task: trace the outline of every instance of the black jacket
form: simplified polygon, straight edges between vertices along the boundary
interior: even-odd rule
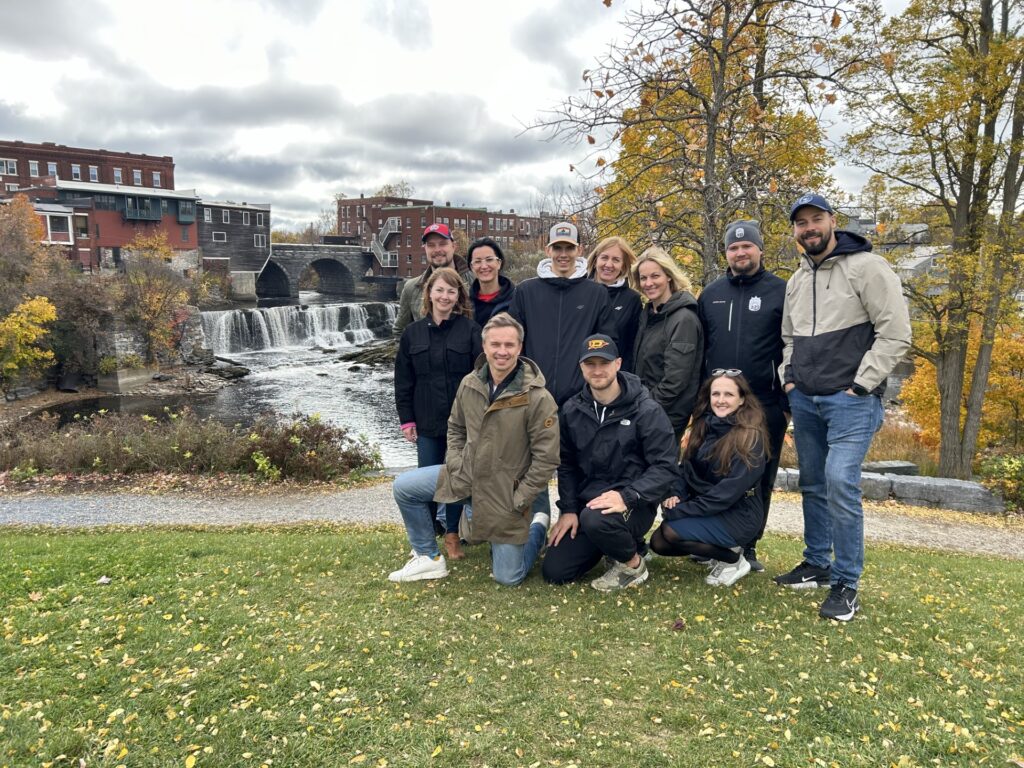
[[[603,286],[588,279],[585,274],[585,260],[579,259],[577,273],[571,278],[555,277],[550,270],[550,259],[544,259],[538,267],[538,277],[526,280],[517,286],[509,312],[525,329],[524,355],[537,363],[544,375],[547,387],[559,406],[582,389],[584,383],[579,365],[582,343],[589,336],[599,332],[615,338],[615,329],[608,303],[608,292]]]
[[[634,346],[643,306],[640,294],[631,288],[624,282],[613,286],[607,286],[609,297],[609,306],[616,329],[616,340],[622,360],[622,370],[627,372],[634,373]]]
[[[447,432],[447,422],[460,383],[467,374],[473,371],[475,361],[482,351],[480,326],[468,316],[456,315],[437,326],[429,315],[406,326],[401,338],[395,362],[395,398],[400,424],[415,422],[418,433],[428,437],[444,437]]]
[[[501,312],[507,312],[511,304],[515,290],[515,284],[509,279],[499,274],[499,291],[497,296],[490,302],[479,300],[479,293],[480,285],[478,279],[474,279],[470,288],[470,296],[474,309],[474,319],[482,328],[492,316]]]
[[[709,456],[715,445],[733,426],[730,421],[709,413],[704,416],[708,426],[704,440],[693,457],[680,465],[680,479],[674,492],[681,500],[673,509],[663,509],[664,520],[672,520],[693,517],[721,516],[722,523],[740,545],[750,541],[761,531],[763,507],[758,488],[765,465],[763,446],[758,446],[758,458],[750,468],[741,459],[735,458],[726,475],[719,475],[716,471],[717,462]]]
[[[689,292],[679,291],[672,295],[657,313],[652,312],[652,306],[649,302],[641,315],[635,347],[634,371],[649,389],[653,397],[665,410],[673,426],[677,439],[681,437],[690,419],[700,382],[704,345],[703,332],[697,313],[697,302]]]
[[[637,376],[621,372],[617,378],[623,392],[612,404],[603,406],[595,401],[588,386],[566,402],[560,410],[560,465],[558,469],[559,509],[563,512],[578,512],[592,499],[609,490],[619,490],[631,512],[640,507],[653,508],[667,495],[677,478],[677,449],[671,425],[664,411],[650,396]]]
[[[781,327],[786,288],[786,281],[763,268],[751,276],[735,275],[730,271],[707,286],[698,298],[698,311],[704,332],[704,362],[702,379],[710,378],[710,370],[736,368],[742,370],[754,393],[765,406],[779,404],[788,412],[788,406],[778,374],[783,354]]]

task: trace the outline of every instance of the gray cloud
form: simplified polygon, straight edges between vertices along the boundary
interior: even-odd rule
[[[546,64],[553,68],[555,76],[554,83],[563,89],[574,90],[580,86],[580,77],[586,62],[593,59],[593,55],[579,55],[574,39],[580,32],[599,22],[599,15],[608,10],[593,0],[563,0],[544,9],[533,12],[513,28],[511,38],[514,45],[530,60]]]
[[[423,0],[378,0],[367,13],[365,18],[368,24],[385,34],[390,35],[404,47],[416,50],[422,50],[430,48],[432,44],[432,23],[427,3]]]

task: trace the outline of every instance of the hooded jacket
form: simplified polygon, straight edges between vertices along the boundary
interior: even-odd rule
[[[544,374],[548,389],[559,405],[581,390],[583,381],[578,362],[583,341],[590,335],[602,333],[615,338],[615,327],[609,307],[607,289],[586,277],[586,259],[577,258],[575,272],[571,278],[559,277],[552,271],[550,258],[541,261],[537,269],[538,277],[529,279],[517,286],[509,312],[525,329],[524,355],[537,363]]]
[[[783,350],[781,327],[785,299],[786,281],[762,268],[753,275],[737,275],[729,271],[706,287],[698,297],[698,313],[703,327],[705,347],[702,379],[710,378],[710,370],[736,368],[742,370],[757,398],[766,406],[780,404],[788,412],[788,404],[778,376]]]
[[[619,397],[609,405],[602,405],[594,399],[589,386],[567,401],[560,410],[561,462],[558,469],[559,507],[563,513],[577,513],[591,500],[609,490],[618,490],[630,511],[642,507],[652,509],[664,498],[677,479],[677,448],[671,425],[663,409],[655,403],[636,375],[619,371],[618,380],[621,390]]]
[[[437,325],[429,315],[409,325],[402,334],[395,362],[395,400],[400,424],[415,423],[419,434],[429,437],[442,437],[446,435],[448,417],[459,386],[465,375],[473,371],[475,362],[482,351],[480,326],[472,319],[462,315],[455,315]]]
[[[909,349],[911,338],[909,311],[903,296],[901,282],[885,259],[871,252],[871,244],[859,235],[837,229],[835,249],[817,265],[805,254],[798,269],[788,281],[782,324],[784,348],[780,372],[784,384],[793,383],[806,395],[829,395],[856,385],[879,396],[884,393],[887,377]]]
[[[609,298],[609,307],[616,330],[615,336],[622,359],[621,371],[634,373],[634,346],[643,306],[640,294],[630,287],[624,278],[613,285],[606,286]]]
[[[717,473],[717,463],[711,455],[716,443],[734,427],[732,421],[709,412],[704,416],[707,426],[704,440],[693,456],[680,465],[680,480],[675,490],[681,501],[671,509],[663,509],[663,518],[668,521],[690,517],[718,516],[735,541],[741,543],[751,541],[761,530],[763,507],[758,488],[765,466],[764,448],[759,443],[755,449],[755,462],[750,468],[738,457],[734,458],[726,474]]]
[[[667,412],[678,441],[684,432],[693,409],[701,378],[701,367],[704,347],[703,332],[697,312],[697,302],[688,291],[678,291],[669,298],[656,314],[649,302],[641,315],[635,346],[634,361],[635,372],[649,389],[653,397]]]
[[[474,371],[462,380],[449,418],[447,452],[444,466],[439,473],[434,499],[439,502],[454,502],[472,497],[472,534],[474,542],[522,544],[527,541],[531,519],[530,506],[534,499],[547,485],[559,462],[559,439],[557,407],[546,387],[544,377],[536,363],[523,357],[507,386],[492,403],[490,399],[489,369],[485,358],[481,356]]]
[[[470,296],[474,309],[474,317],[476,321],[482,328],[493,315],[508,311],[516,289],[515,285],[508,277],[498,274],[499,290],[498,295],[491,301],[483,301],[479,298],[480,284],[478,279],[474,279],[470,288]]]

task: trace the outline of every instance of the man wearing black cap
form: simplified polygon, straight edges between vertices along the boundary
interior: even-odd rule
[[[776,583],[793,588],[831,587],[818,613],[825,618],[849,622],[859,608],[858,589],[864,558],[861,464],[884,415],[881,399],[888,375],[909,349],[911,338],[909,315],[900,281],[885,259],[871,252],[871,244],[856,234],[836,229],[835,212],[822,195],[806,194],[793,204],[790,215],[795,239],[803,251],[802,262],[788,282],[782,324],[784,348],[780,372],[791,409],[799,463],[804,522],[804,560],[790,572],[776,577]]]
[[[545,580],[558,584],[579,580],[606,556],[613,562],[607,572],[590,583],[595,589],[612,591],[640,584],[648,578],[647,566],[637,547],[654,522],[659,501],[666,496],[677,476],[676,447],[672,426],[663,408],[653,400],[637,376],[620,370],[621,360],[615,343],[608,335],[596,334],[585,339],[578,354],[579,364],[586,385],[560,409],[560,463],[558,474],[560,516],[551,530],[550,545],[542,565]]]
[[[714,369],[741,369],[764,409],[770,438],[770,455],[759,488],[763,509],[763,521],[757,537],[746,545],[743,555],[755,572],[765,571],[757,557],[756,544],[763,535],[778,467],[780,454],[789,419],[789,408],[778,374],[783,348],[781,328],[786,282],[765,269],[762,262],[763,240],[757,221],[739,220],[728,225],[724,238],[725,252],[728,268],[725,274],[707,286],[698,298],[698,313],[703,327],[705,340],[703,374],[705,380]]]
[[[434,269],[445,267],[455,268],[455,244],[447,224],[433,223],[426,227],[422,236],[423,249],[427,259],[427,269],[420,275],[405,282],[401,293],[398,313],[393,325],[393,336],[399,337],[408,325],[423,317],[422,298],[423,287]],[[468,289],[473,279],[472,273],[467,270],[460,274]]]

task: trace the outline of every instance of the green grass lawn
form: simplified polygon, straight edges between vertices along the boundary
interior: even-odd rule
[[[838,766],[999,765],[1024,753],[1024,683],[1020,642],[1024,565],[1003,560],[872,546],[862,587],[863,612],[848,626],[816,617],[825,590],[799,593],[776,588],[769,577],[797,563],[801,546],[793,539],[772,536],[761,546],[770,573],[750,575],[728,591],[707,587],[699,566],[655,558],[650,582],[625,594],[605,596],[585,586],[544,586],[536,571],[520,589],[501,588],[490,580],[487,548],[475,547],[444,581],[394,586],[385,575],[404,561],[407,545],[398,528],[297,527],[222,531],[146,530],[59,533],[6,529],[0,539],[2,642],[0,649],[0,766],[214,766]]]

